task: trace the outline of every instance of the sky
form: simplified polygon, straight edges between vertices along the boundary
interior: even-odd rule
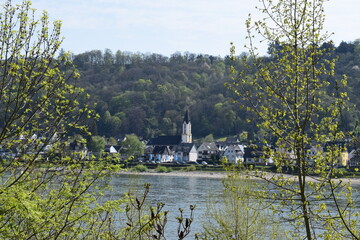
[[[246,34],[245,22],[250,12],[255,19],[263,16],[255,8],[259,0],[32,0],[33,7],[39,11],[46,10],[52,20],[62,20],[62,34],[65,38],[61,48],[77,54],[93,50],[101,50],[110,49],[114,54],[117,50],[144,53],[156,53],[168,56],[176,52],[188,52],[198,54],[208,54],[222,57],[229,54],[230,42],[234,42],[238,52],[247,51],[243,47],[246,42],[245,38]],[[360,38],[360,0],[332,0],[325,3],[325,12],[326,16],[325,30],[335,33],[331,38],[337,46],[341,41],[349,42]],[[259,45],[260,52],[266,52],[266,45]],[[21,0],[13,0],[14,4]]]

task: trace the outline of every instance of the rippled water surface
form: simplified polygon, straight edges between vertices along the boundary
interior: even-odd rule
[[[141,191],[145,183],[151,183],[151,188],[148,197],[148,204],[155,207],[158,202],[165,203],[164,211],[169,210],[167,227],[166,232],[166,236],[168,240],[176,239],[177,221],[175,217],[179,216],[179,208],[184,209],[184,216],[188,217],[190,213],[189,206],[192,205],[196,205],[195,218],[190,236],[186,239],[194,239],[194,234],[201,231],[201,224],[203,215],[206,209],[206,203],[209,198],[222,200],[220,198],[223,188],[221,179],[214,178],[179,176],[135,175],[137,174],[131,175],[126,174],[122,175],[112,175],[111,184],[113,188],[112,198],[120,198],[131,189],[135,189],[139,191],[139,196],[141,196]],[[359,192],[360,186],[358,182],[352,185],[355,191],[353,196],[355,200],[355,202],[360,204],[360,196]],[[356,207],[360,210],[360,206]]]
[[[148,203],[154,207],[159,202],[165,203],[164,210],[169,210],[168,219],[168,223],[166,231],[168,240],[175,239],[177,225],[175,217],[179,215],[178,209],[180,208],[184,209],[184,214],[187,218],[190,214],[189,205],[196,205],[194,222],[192,226],[191,236],[200,231],[201,229],[201,219],[206,207],[206,202],[210,197],[216,197],[220,195],[223,189],[221,179],[214,178],[194,177],[169,176],[139,175],[129,175],[113,175],[111,182],[113,189],[112,197],[115,198],[121,197],[130,189],[134,189],[134,185],[139,190],[143,189],[142,187],[146,182],[151,184],[150,192],[148,196]],[[193,239],[192,236],[187,239]]]

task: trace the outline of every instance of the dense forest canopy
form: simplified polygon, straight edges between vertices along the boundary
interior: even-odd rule
[[[249,140],[260,140],[266,136],[266,130],[256,128],[256,120],[247,112],[231,102],[234,93],[226,88],[225,83],[231,80],[229,68],[233,63],[229,56],[223,57],[199,54],[177,52],[168,57],[157,54],[144,54],[118,51],[114,53],[107,49],[105,51],[93,50],[73,56],[73,61],[81,73],[80,85],[91,95],[92,102],[97,103],[96,108],[101,117],[99,122],[92,123],[92,130],[94,134],[108,137],[117,137],[133,133],[145,139],[160,135],[170,135],[179,134],[183,115],[186,109],[190,109],[194,138],[200,138],[212,134],[217,137],[232,135],[238,135],[247,131]],[[348,76],[348,94],[350,98],[351,106],[360,106],[358,102],[357,93],[360,88],[360,40],[352,42],[341,42],[338,46],[334,46],[331,42],[323,44],[320,48],[325,48],[331,51],[331,57],[337,57],[336,74],[335,78],[344,74]],[[343,113],[342,119],[344,128],[353,128],[359,118],[359,109],[354,107],[349,111]],[[262,58],[266,61],[271,61],[271,51]],[[330,83],[329,90],[330,97],[332,87]],[[242,68],[240,62],[237,67]]]

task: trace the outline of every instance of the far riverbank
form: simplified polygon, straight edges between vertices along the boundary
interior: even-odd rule
[[[117,172],[117,174],[128,175],[147,175],[160,176],[185,177],[206,178],[212,178],[223,179],[227,177],[228,176],[228,172],[222,171],[213,171],[215,172],[209,171],[176,171],[166,172],[146,171],[142,172],[132,171],[128,171],[125,170]],[[338,178],[333,180],[344,181],[350,181],[354,184],[360,184],[360,178]],[[297,179],[295,175],[285,174],[281,174],[285,178],[293,178]],[[278,175],[278,173],[274,173],[266,172],[266,177],[269,178],[274,175]],[[307,178],[311,181],[315,181],[316,178],[309,177]],[[257,178],[252,176],[251,178]]]

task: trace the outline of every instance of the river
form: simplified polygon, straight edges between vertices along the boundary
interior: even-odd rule
[[[211,196],[214,199],[220,199],[223,189],[221,178],[182,176],[146,175],[128,174],[113,174],[110,184],[114,188],[109,197],[113,199],[122,198],[125,193],[132,189],[143,190],[142,186],[146,183],[151,184],[150,192],[148,196],[148,204],[155,207],[158,202],[165,203],[164,211],[169,210],[167,228],[165,231],[167,239],[170,240],[176,239],[177,222],[176,218],[179,214],[178,208],[184,209],[184,216],[188,217],[190,212],[189,207],[191,205],[196,205],[194,217],[194,221],[191,228],[191,233],[187,239],[194,239],[194,234],[202,231],[202,219],[206,209],[206,203]],[[352,186],[355,190],[354,196],[358,204],[360,197],[359,192],[360,186],[358,182]],[[356,207],[360,210],[360,205]]]
[[[138,175],[129,175],[129,174],[113,175],[110,183],[113,189],[111,198],[115,199],[124,196],[122,195],[135,187],[141,190],[145,183],[150,183],[151,185],[150,191],[148,197],[148,201],[149,205],[154,206],[159,202],[165,203],[164,210],[169,210],[167,228],[165,232],[168,240],[175,239],[177,227],[178,225],[175,217],[179,216],[179,208],[184,209],[184,216],[189,218],[190,211],[189,209],[190,205],[196,205],[196,208],[194,212],[194,222],[191,228],[191,233],[187,239],[194,239],[194,234],[201,231],[201,219],[206,207],[206,202],[210,197],[216,197],[220,195],[223,189],[221,179],[217,178],[195,177],[171,176]]]

